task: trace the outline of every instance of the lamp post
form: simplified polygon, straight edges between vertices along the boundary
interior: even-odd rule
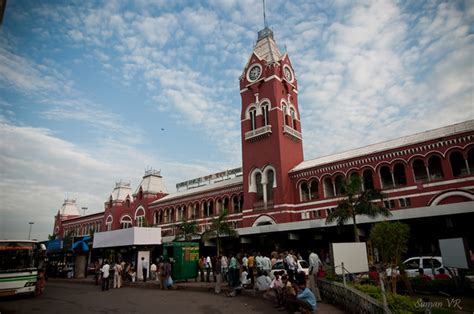
[[[84,217],[85,215],[86,210],[87,212],[88,207],[82,207],[83,215]]]
[[[29,225],[29,231],[28,240],[32,239],[31,238],[31,235],[32,225],[35,223],[33,222],[29,222],[30,227]]]

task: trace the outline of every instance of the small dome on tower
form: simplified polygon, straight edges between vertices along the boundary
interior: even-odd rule
[[[145,170],[145,174],[141,182],[137,188],[134,195],[138,194],[141,188],[143,193],[156,194],[160,193],[164,194],[168,194],[167,190],[164,184],[163,179],[161,175],[161,171],[158,171],[153,169]]]
[[[65,199],[63,204],[60,210],[59,211],[61,216],[80,216],[79,208],[77,207],[76,200],[74,199]]]
[[[131,195],[131,190],[130,183],[126,183],[121,181],[117,182],[116,181],[115,187],[111,194],[111,200],[114,201],[125,201],[127,197],[127,196]],[[110,201],[110,197],[109,199],[106,201]]]

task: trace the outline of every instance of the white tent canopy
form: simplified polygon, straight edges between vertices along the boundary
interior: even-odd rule
[[[132,228],[103,232],[94,233],[93,248],[103,248],[123,246],[140,245],[158,245],[162,244],[161,228],[137,227],[132,227]]]

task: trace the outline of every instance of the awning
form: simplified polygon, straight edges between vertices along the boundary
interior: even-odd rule
[[[82,239],[75,242],[74,243],[72,247],[73,250],[76,250],[89,251],[89,246],[87,242],[91,242],[89,241],[93,239],[89,236],[84,236]]]
[[[104,232],[98,232],[94,233],[93,248],[103,248],[124,246],[141,245],[158,245],[162,244],[161,232],[161,228],[149,227],[134,227],[130,228],[124,229]]]

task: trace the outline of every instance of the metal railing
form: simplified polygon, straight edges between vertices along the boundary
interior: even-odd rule
[[[344,286],[342,283],[319,279],[318,284],[321,293],[324,299],[331,303],[341,305],[352,313],[366,313],[370,314],[387,313],[383,306],[378,301],[354,288],[348,286]]]

